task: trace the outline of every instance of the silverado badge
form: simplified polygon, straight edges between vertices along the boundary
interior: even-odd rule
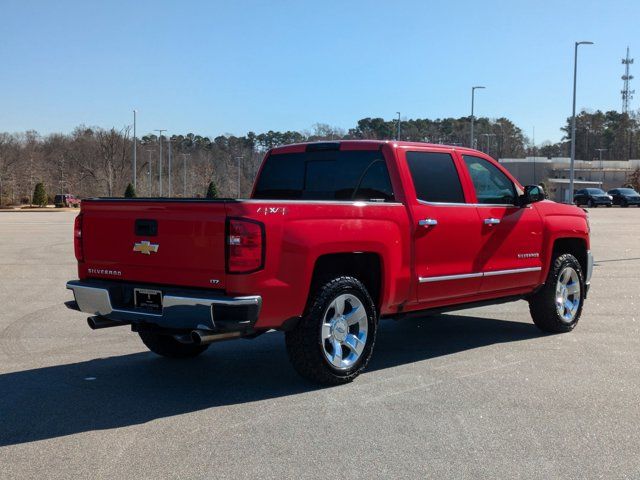
[[[146,255],[150,255],[152,253],[157,253],[159,248],[159,244],[153,244],[146,240],[144,241],[134,243],[133,251],[141,253]]]

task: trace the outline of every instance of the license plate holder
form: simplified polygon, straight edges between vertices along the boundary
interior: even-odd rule
[[[162,292],[158,290],[145,289],[141,288],[134,288],[134,304],[135,308],[146,309],[144,310],[162,311]]]

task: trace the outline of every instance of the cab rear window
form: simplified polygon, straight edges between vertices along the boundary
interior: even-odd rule
[[[392,201],[394,197],[387,166],[381,151],[339,151],[319,151],[270,155],[267,159],[257,182],[253,198],[259,199],[310,200],[333,200],[348,201],[353,200],[376,201]]]

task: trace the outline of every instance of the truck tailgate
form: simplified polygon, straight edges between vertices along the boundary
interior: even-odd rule
[[[79,278],[106,278],[145,283],[207,288],[224,288],[225,278],[225,201],[151,200],[89,200],[82,203],[82,221],[84,262],[79,263]]]

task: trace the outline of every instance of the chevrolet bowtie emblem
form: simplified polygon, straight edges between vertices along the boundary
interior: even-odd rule
[[[144,241],[134,243],[133,251],[141,253],[146,255],[150,255],[152,253],[157,253],[159,248],[159,244],[153,244],[146,240]]]

